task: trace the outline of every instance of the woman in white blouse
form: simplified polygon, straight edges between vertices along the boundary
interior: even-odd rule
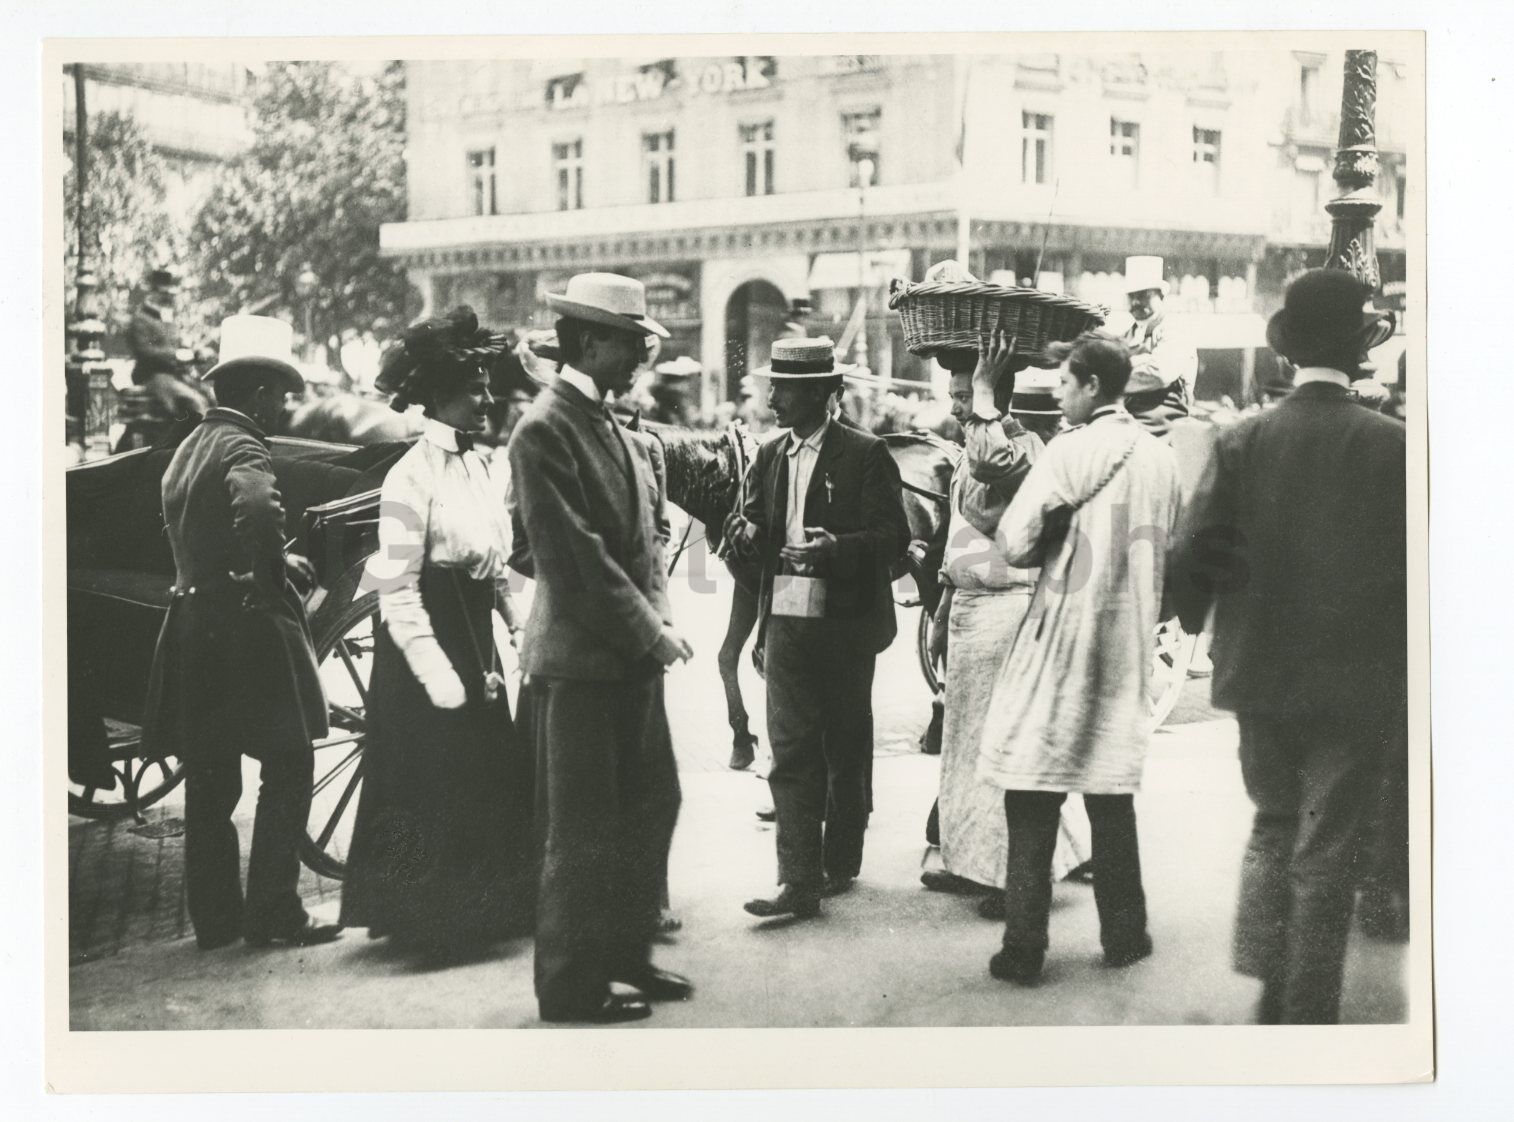
[[[382,492],[378,550],[368,564],[367,581],[379,591],[380,616],[369,695],[364,775],[342,900],[341,921],[431,955],[474,952],[502,937],[531,930],[535,879],[531,846],[532,766],[527,747],[515,736],[493,635],[492,612],[496,607],[513,623],[506,578],[511,529],[486,459],[473,445],[473,434],[484,428],[490,403],[489,370],[502,342],[479,328],[471,310],[462,307],[448,317],[415,325],[386,357],[377,383],[399,411],[419,402],[427,415],[423,434],[387,475]]]

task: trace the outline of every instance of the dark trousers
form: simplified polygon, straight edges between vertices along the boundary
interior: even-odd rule
[[[229,753],[197,758],[186,764],[185,821],[188,910],[200,944],[219,945],[244,934],[267,936],[287,932],[302,925],[308,919],[299,894],[300,854],[312,798],[313,752],[310,742],[297,742],[269,750],[260,763],[260,782],[250,854],[245,905],[242,892],[238,830],[231,819],[242,793],[242,755]]]
[[[537,745],[537,814],[542,860],[535,948],[535,989],[541,1010],[566,1015],[597,1007],[609,992],[610,981],[648,962],[667,873],[668,854],[682,796],[664,706],[664,677],[659,672],[616,682],[534,678],[532,723]]]
[[[851,879],[859,875],[871,799],[873,732],[871,697],[876,655],[855,637],[855,626],[846,621],[773,616],[768,619],[765,644],[768,727],[774,761],[768,779],[776,813],[778,883],[817,889],[825,875]]]
[[[1052,867],[1061,807],[1067,795],[1061,792],[1007,790],[1004,795],[1008,830],[1005,948],[1013,954],[1037,953],[1046,950],[1052,886]],[[1147,915],[1141,872],[1133,795],[1082,795],[1091,826],[1094,893],[1100,923],[1101,943],[1105,951],[1120,951],[1142,944],[1147,934]]]
[[[1246,789],[1257,809],[1243,863],[1234,945],[1236,970],[1264,981],[1263,1018],[1283,1023],[1328,1024],[1338,1020],[1345,948],[1359,874],[1357,866],[1364,818],[1380,783],[1381,737],[1374,721],[1318,715],[1285,718],[1239,713],[1240,757]]]

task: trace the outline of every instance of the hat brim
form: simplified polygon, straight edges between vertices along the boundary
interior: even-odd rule
[[[670,338],[670,332],[656,321],[646,316],[637,318],[613,312],[594,306],[571,300],[559,295],[547,294],[546,299],[549,308],[565,316],[613,327],[629,333],[644,335],[651,334],[664,338]]]
[[[758,368],[750,372],[752,376],[783,380],[824,380],[840,376],[854,376],[859,367],[855,364],[843,364],[837,363],[831,371],[798,373],[782,372],[774,372],[770,365]]]
[[[1392,311],[1378,312],[1363,312],[1361,326],[1348,338],[1323,338],[1304,335],[1294,330],[1284,307],[1267,320],[1266,336],[1268,347],[1291,361],[1297,356],[1305,358],[1346,345],[1357,346],[1363,355],[1380,346],[1393,336],[1396,326],[1396,316]]]
[[[1021,395],[1012,395],[1008,410],[1012,415],[1027,416],[1062,416],[1062,410],[1056,403],[1055,399],[1049,396],[1034,395],[1034,401],[1026,401],[1023,397],[1020,404],[1016,404],[1016,398]]]
[[[260,370],[272,372],[281,376],[287,392],[300,393],[305,389],[305,379],[293,365],[283,360],[261,356],[241,356],[217,364],[203,375],[202,380],[213,383],[217,379],[226,375]]]

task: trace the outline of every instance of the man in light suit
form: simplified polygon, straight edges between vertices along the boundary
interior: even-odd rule
[[[889,573],[910,542],[898,469],[882,440],[830,416],[829,404],[841,379],[829,338],[775,340],[770,367],[757,372],[771,379],[770,408],[786,431],[759,448],[745,510],[727,520],[727,535],[738,555],[762,563],[760,645],[764,648],[773,763],[768,779],[776,808],[779,893],[747,902],[746,911],[760,917],[817,915],[821,896],[844,892],[859,874],[869,809],[873,730],[871,696],[875,659],[897,633]]]
[[[541,1017],[549,1021],[611,1023],[650,1016],[648,1001],[688,999],[693,989],[687,979],[652,966],[649,955],[681,796],[664,705],[664,668],[693,654],[687,641],[672,627],[649,457],[624,432],[605,404],[605,394],[626,392],[645,353],[647,336],[667,332],[646,315],[644,287],[628,277],[593,273],[572,277],[565,294],[547,296],[558,315],[557,333],[563,364],[559,378],[534,401],[513,433],[509,453],[522,542],[516,542],[517,557],[528,558],[537,589],[522,645],[522,670],[531,677],[542,857],[535,964],[536,989]],[[646,1000],[611,993],[612,980],[634,986]]]
[[[1378,791],[1382,768],[1406,750],[1407,632],[1405,426],[1354,402],[1348,374],[1394,330],[1392,316],[1364,309],[1369,290],[1344,271],[1311,270],[1294,281],[1267,329],[1270,346],[1297,367],[1293,392],[1277,406],[1223,430],[1176,536],[1171,588],[1185,630],[1197,635],[1214,606],[1213,701],[1239,717],[1241,771],[1257,812],[1244,860],[1235,937],[1235,968],[1264,982],[1258,1019],[1264,1023],[1333,1023],[1338,1019],[1344,951],[1353,903],[1359,831]]]

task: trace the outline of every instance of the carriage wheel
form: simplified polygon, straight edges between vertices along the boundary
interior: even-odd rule
[[[113,731],[108,748],[110,765],[116,776],[116,786],[108,791],[98,787],[89,787],[70,781],[68,785],[68,810],[71,815],[99,820],[115,820],[130,816],[142,821],[142,811],[165,798],[183,780],[183,764],[176,756],[144,760],[140,755],[140,733],[131,725],[129,731]]]
[[[939,693],[942,687],[941,667],[938,661],[933,659],[929,651],[929,643],[932,626],[932,614],[922,605],[920,609],[917,630],[917,651],[922,674],[933,695]]]
[[[1185,633],[1176,619],[1160,622],[1156,629],[1151,694],[1152,704],[1150,728],[1153,732],[1164,723],[1177,703],[1187,679],[1187,673],[1195,653],[1199,637]]]
[[[367,729],[367,701],[378,618],[377,593],[354,596],[359,573],[349,574],[334,588],[316,622],[313,635],[321,677],[328,699],[330,732],[314,744],[313,796],[300,856],[308,868],[323,876],[342,880],[363,777],[363,752]]]

